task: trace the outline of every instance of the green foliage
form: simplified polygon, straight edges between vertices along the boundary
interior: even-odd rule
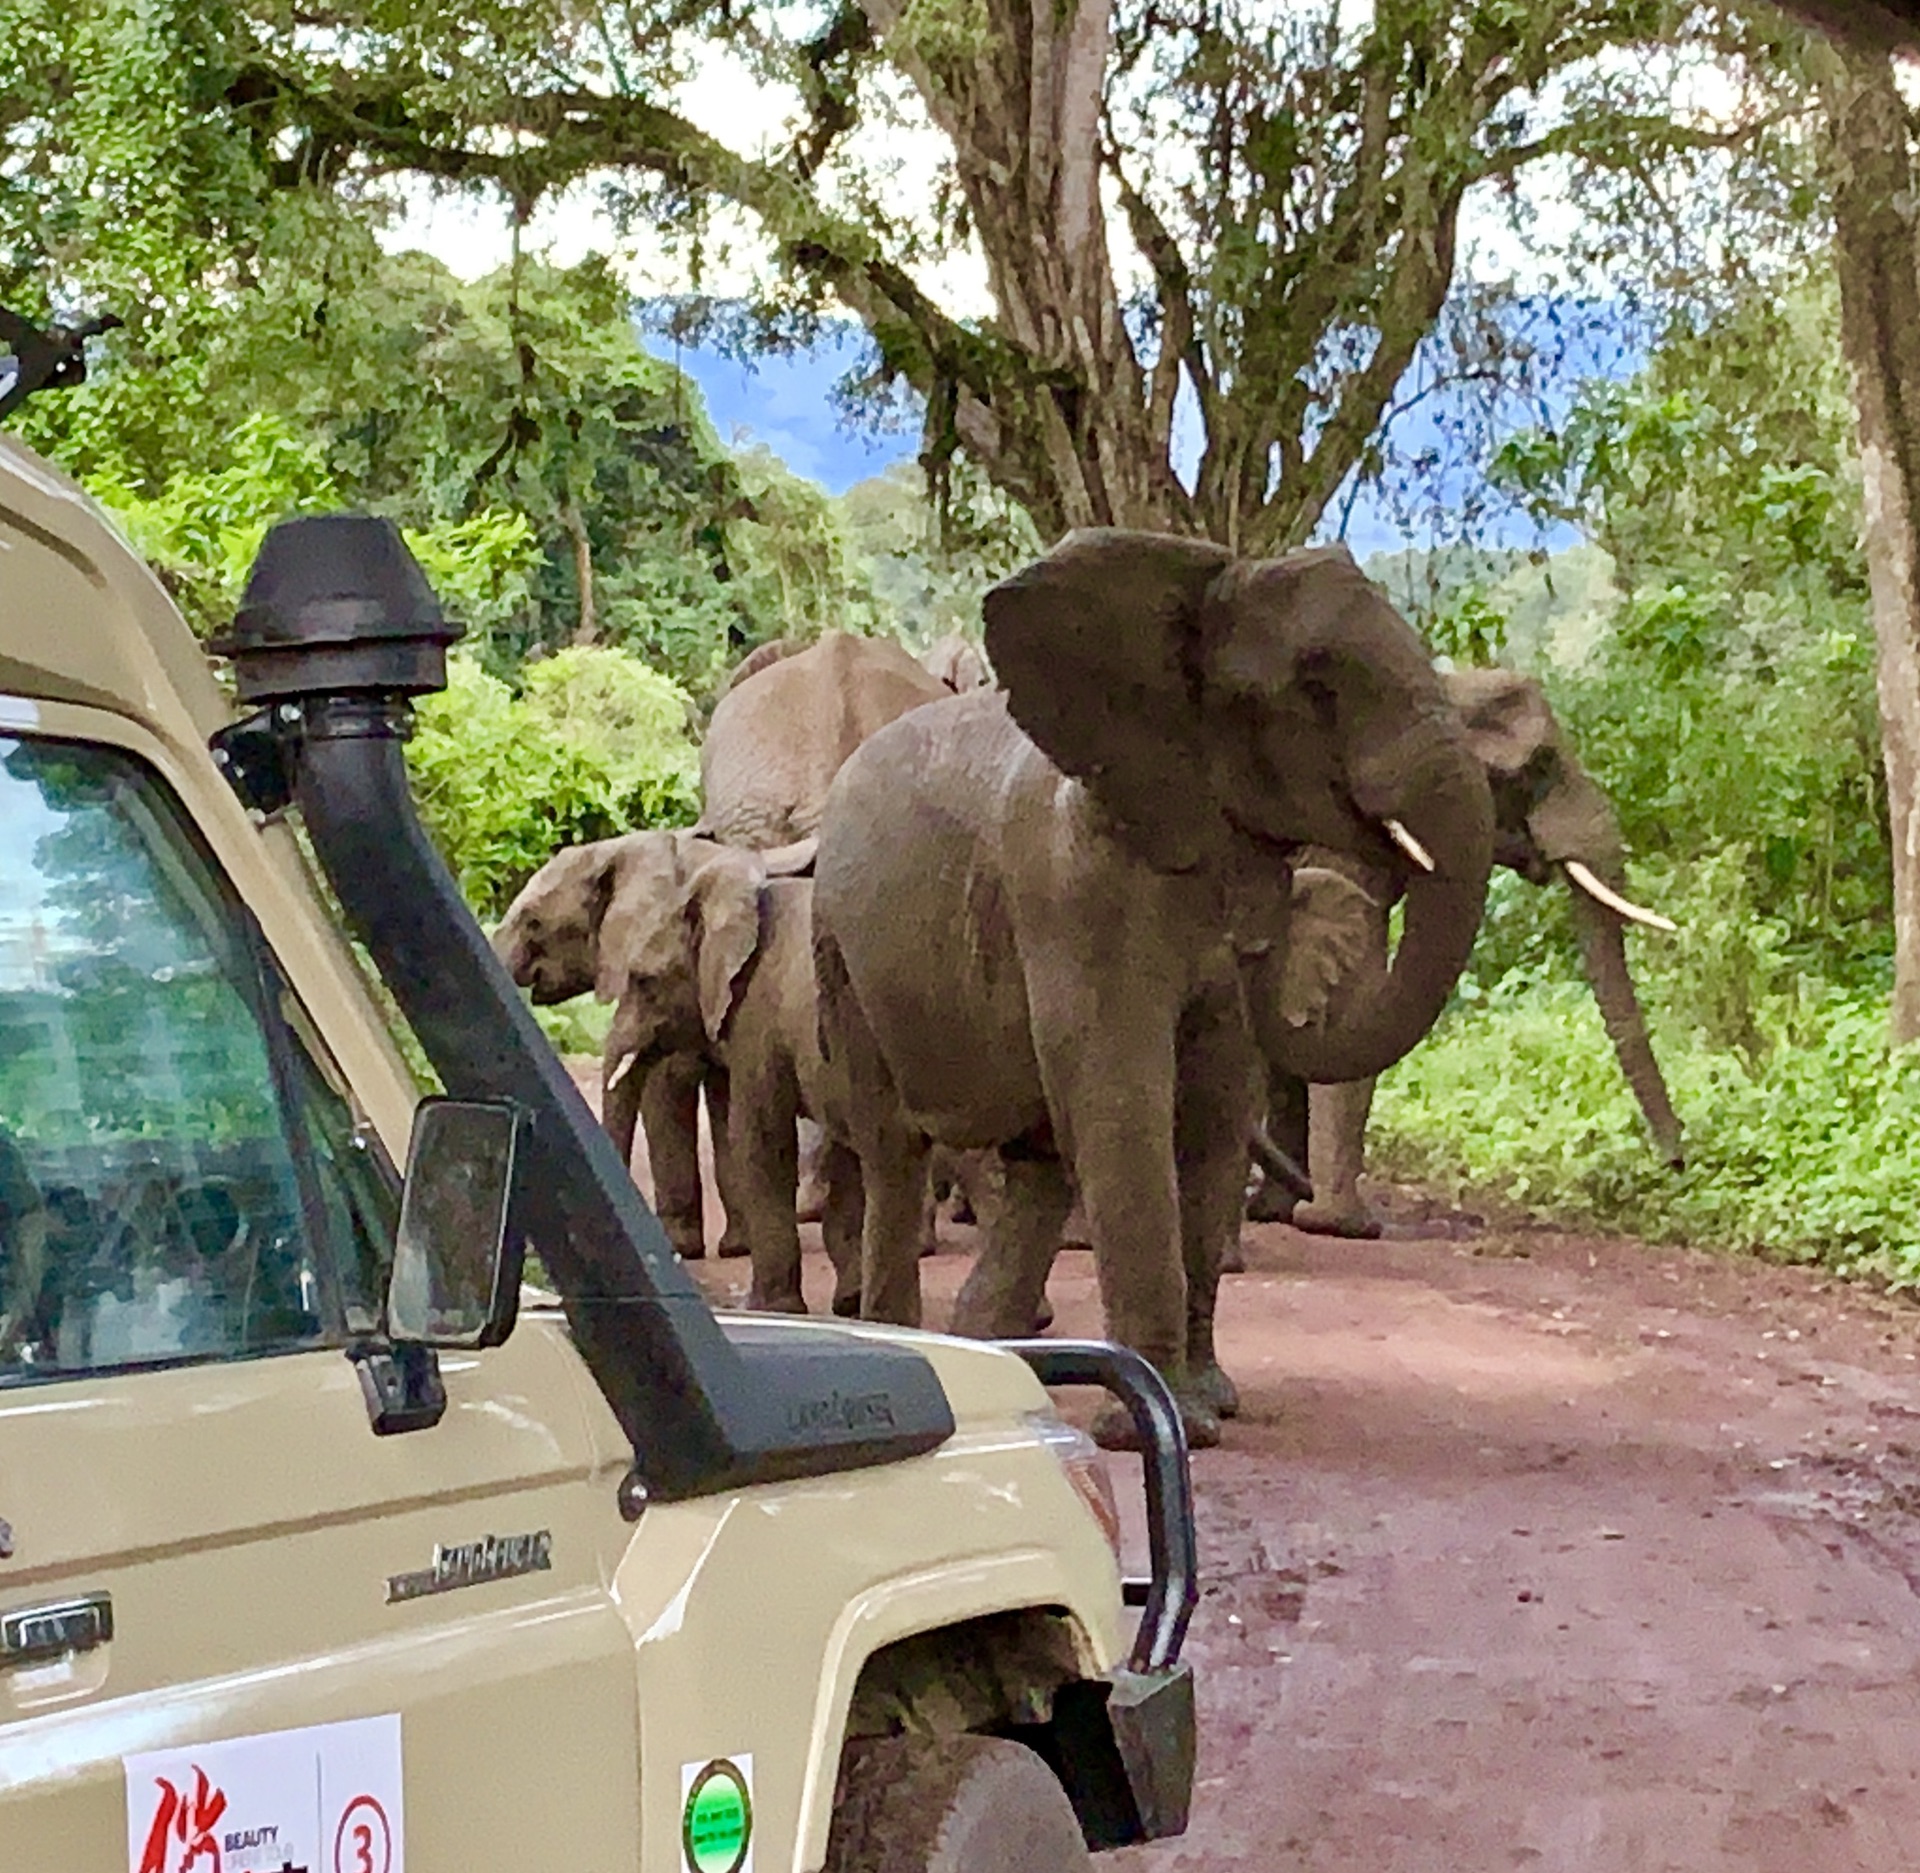
[[[985,589],[1043,551],[1043,542],[1025,511],[989,487],[977,472],[957,463],[950,477],[944,514],[929,506],[923,473],[913,464],[899,463],[848,490],[841,503],[849,545],[862,566],[862,575],[894,632],[919,651],[955,631],[978,639],[982,626],[981,599]]]
[[[1867,981],[1891,947],[1888,847],[1864,569],[1858,547],[1859,487],[1831,287],[1814,277],[1785,294],[1755,293],[1713,325],[1679,325],[1636,380],[1589,386],[1557,432],[1521,435],[1502,452],[1500,471],[1543,519],[1574,518],[1609,556],[1621,597],[1577,645],[1533,644],[1532,655],[1585,761],[1616,803],[1631,851],[1678,866],[1709,859],[1741,869],[1739,901],[1777,925],[1797,962],[1845,985]]]
[[[1575,983],[1521,977],[1449,1017],[1433,1037],[1382,1081],[1371,1145],[1375,1171],[1459,1190],[1493,1191],[1547,1219],[1620,1228],[1657,1239],[1763,1252],[1920,1285],[1920,1052],[1888,1046],[1884,995],[1798,979],[1748,1010],[1764,1043],[1756,1057],[1712,1043],[1670,1014],[1656,1028],[1656,1044],[1687,1135],[1688,1166],[1674,1173],[1656,1163],[1589,996]]]
[[[1504,614],[1480,588],[1468,587],[1430,621],[1427,634],[1434,649],[1460,663],[1485,664],[1498,661],[1506,649],[1507,621]]]
[[[1617,592],[1583,581],[1580,624],[1533,614],[1514,638],[1542,675],[1582,757],[1614,801],[1635,859],[1630,895],[1675,917],[1680,935],[1632,937],[1633,966],[1689,1149],[1683,1173],[1658,1165],[1578,968],[1564,893],[1497,879],[1474,961],[1441,1028],[1382,1082],[1373,1143],[1377,1169],[1504,1197],[1547,1217],[1805,1259],[1920,1284],[1920,1051],[1888,1048],[1889,860],[1849,408],[1829,286],[1813,277],[1785,295],[1754,294],[1713,324],[1679,326],[1636,380],[1589,387],[1560,429],[1513,438],[1499,470],[1542,519],[1575,519],[1609,558]],[[1519,593],[1513,574],[1487,593],[1496,609]]]
[[[529,668],[521,695],[465,653],[451,656],[447,691],[423,702],[408,759],[421,808],[467,899],[484,916],[497,916],[524,880],[559,847],[646,827],[689,823],[697,811],[697,755],[689,730],[690,699],[669,680],[622,652],[580,647]]]

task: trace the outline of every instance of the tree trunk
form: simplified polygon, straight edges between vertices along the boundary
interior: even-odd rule
[[[577,503],[569,501],[562,518],[573,544],[578,600],[578,618],[572,641],[575,646],[595,646],[598,642],[594,575],[591,542],[584,518]]]
[[[1830,128],[1828,152],[1835,216],[1835,256],[1841,300],[1843,342],[1852,372],[1863,476],[1864,536],[1878,654],[1877,677],[1893,863],[1895,975],[1890,1027],[1896,1044],[1920,1039],[1920,275],[1913,211],[1914,169],[1908,145],[1906,112],[1887,58],[1842,52],[1824,59]]]

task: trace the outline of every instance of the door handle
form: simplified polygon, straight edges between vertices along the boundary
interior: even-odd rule
[[[113,1638],[112,1602],[109,1593],[98,1592],[55,1603],[0,1612],[0,1669],[49,1660],[94,1649]]]

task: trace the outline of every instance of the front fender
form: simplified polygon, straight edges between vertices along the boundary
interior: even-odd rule
[[[683,1777],[710,1760],[751,1758],[756,1864],[765,1873],[809,1873],[823,1863],[847,1715],[865,1663],[889,1643],[993,1613],[1044,1606],[1065,1616],[1083,1674],[1091,1679],[1124,1662],[1129,1637],[1115,1557],[1050,1452],[1039,1440],[1010,1425],[964,1431],[931,1454],[875,1469],[646,1509],[610,1585],[635,1646],[641,1756],[642,1864],[678,1865]]]

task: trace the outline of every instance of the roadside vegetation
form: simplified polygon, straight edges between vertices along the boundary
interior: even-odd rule
[[[344,10],[318,36],[263,0],[212,7],[14,0],[0,44],[0,298],[26,313],[117,311],[84,387],[27,405],[17,427],[107,503],[202,633],[227,619],[264,528],[282,514],[356,505],[400,524],[469,634],[409,749],[426,813],[483,920],[558,844],[692,818],[700,733],[726,671],[757,645],[838,627],[926,642],[977,621],[979,590],[1070,523],[1175,526],[1264,552],[1388,520],[1410,544],[1372,564],[1442,655],[1535,672],[1625,825],[1635,894],[1683,926],[1631,945],[1690,1156],[1669,1173],[1649,1153],[1579,974],[1559,894],[1502,877],[1474,961],[1437,1033],[1382,1083],[1376,1168],[1574,1218],[1920,1280],[1920,1054],[1893,1044],[1920,1035],[1920,862],[1887,827],[1920,820],[1920,778],[1882,750],[1920,743],[1920,678],[1876,695],[1876,644],[1920,640],[1920,448],[1885,413],[1920,404],[1920,302],[1911,121],[1886,61],[1837,55],[1770,17],[1666,0],[1385,0],[1371,8],[1078,0],[1036,28],[1023,1],[757,9],[622,0],[583,26],[575,8]],[[719,433],[659,331],[747,348],[808,344],[823,317],[852,317],[867,337],[842,392],[853,416],[910,425],[919,457],[838,496]],[[555,265],[534,238],[543,206],[594,189],[611,238],[639,228],[683,275],[645,325],[613,264]],[[474,279],[393,240],[401,187],[451,190],[514,221],[514,263]],[[718,49],[779,122],[745,154],[698,126],[686,86]],[[941,267],[970,256],[992,312],[943,303]],[[894,159],[906,131],[942,140],[930,192]],[[545,1016],[563,1046],[591,1046],[594,1019],[573,1008]],[[750,251],[738,292],[715,293],[708,271]]]

